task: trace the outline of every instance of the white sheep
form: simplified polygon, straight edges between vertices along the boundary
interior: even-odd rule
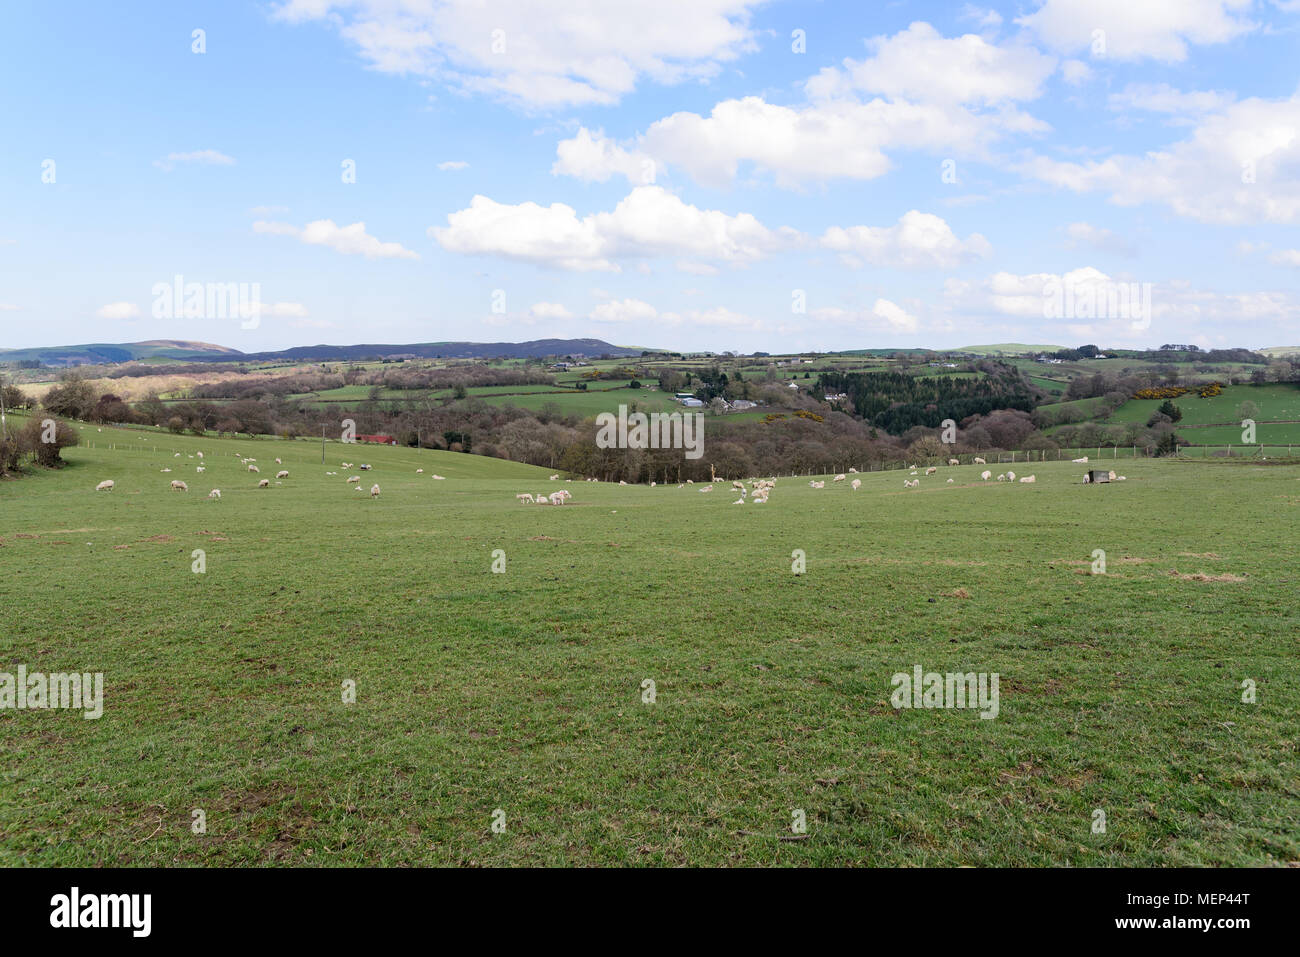
[[[1084,475],[1083,484],[1091,484],[1091,473],[1087,471]]]
[[[445,477],[442,476],[437,474],[433,474],[431,479],[438,480],[445,480]]]
[[[533,495],[529,493],[520,493],[515,496],[520,503],[533,503],[534,501]]]
[[[424,470],[422,469],[417,469],[415,474],[423,474]]]
[[[206,470],[204,466],[196,466],[196,474],[203,474]]]
[[[981,473],[981,479],[984,481],[988,481],[992,474],[990,470],[986,470]]]
[[[1012,471],[1008,471],[1006,474],[1008,481],[1013,482],[1016,480],[1016,474]]]
[[[283,479],[289,477],[289,472],[286,470],[280,470],[276,475],[276,479]]]
[[[952,478],[948,478],[950,479],[947,479],[947,484],[953,484],[954,480]]]
[[[861,480],[854,478],[850,484],[852,490],[857,491],[861,486]]]
[[[701,493],[712,492],[713,488],[712,484],[707,486],[703,487],[698,491]]]
[[[165,468],[159,471],[161,471],[161,473],[170,473],[172,470],[169,468]]]
[[[255,465],[250,464],[248,467],[248,471],[251,473],[258,473],[260,472],[259,468]]]
[[[270,488],[270,480],[266,479],[261,479],[258,483],[258,488]]]
[[[925,475],[929,476],[937,472],[937,467],[928,467],[925,471]]]
[[[997,481],[1000,482],[1006,481],[1006,477],[1005,473],[997,475]]]
[[[106,480],[99,483],[96,487],[96,491],[103,491],[105,490],[110,491],[114,488],[115,484],[113,480]]]
[[[209,494],[207,498],[214,500],[219,500],[221,497],[221,493],[219,489],[212,489]]]
[[[346,481],[347,484],[355,484],[360,482],[360,476],[349,476]]]
[[[947,461],[949,466],[956,466],[960,464],[958,459],[955,458],[951,458]]]
[[[552,474],[549,479],[551,481],[556,481],[561,477],[557,474]]]
[[[730,504],[737,505],[742,505],[746,504],[746,498],[742,497]]]
[[[1084,455],[1084,457],[1072,459],[1072,464],[1086,464],[1088,461],[1088,457]]]
[[[973,464],[983,465],[987,464],[984,458],[977,457],[973,459]]]
[[[859,471],[855,468],[850,466],[849,473],[854,474],[858,472]]]
[[[196,453],[196,454],[199,459],[203,459],[204,457],[204,453],[200,451]]]
[[[370,495],[372,499],[378,498],[380,494],[380,488],[378,484],[373,484],[370,490]]]
[[[565,500],[565,496],[563,492],[552,493],[548,498],[552,505],[562,505]]]
[[[841,473],[834,476],[833,483],[844,481],[846,478],[845,474]]]
[[[1115,481],[1126,481],[1126,476],[1120,475],[1115,477]]]
[[[178,480],[171,480],[171,489],[173,490],[188,491],[188,487],[185,482]]]
[[[1021,477],[1019,480],[1020,483],[1025,484],[1034,483],[1036,479],[1034,475]]]
[[[1117,477],[1115,471],[1112,470],[1108,472],[1108,477],[1110,481],[1116,481]]]

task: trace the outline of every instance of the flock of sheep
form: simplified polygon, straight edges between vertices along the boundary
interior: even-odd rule
[[[241,460],[241,465],[245,465],[250,473],[261,474],[255,458],[246,457],[237,452],[231,453]],[[173,479],[170,483],[170,490],[175,491],[188,492],[188,485],[185,481]],[[99,482],[95,491],[113,491],[116,481],[109,479]],[[290,476],[289,470],[281,468],[275,475],[277,485]],[[371,500],[377,499],[381,493],[380,486],[376,482],[370,489]],[[221,500],[221,490],[214,488],[208,494],[209,500]],[[269,479],[261,478],[257,484],[257,488],[268,488],[272,485]],[[346,479],[349,484],[360,483],[360,476],[353,476]],[[188,458],[203,460],[204,456],[203,452],[199,451]],[[206,465],[197,465],[196,474],[206,473]],[[359,469],[368,471],[373,467],[364,463]],[[282,459],[278,457],[274,461],[279,466],[283,465]],[[352,463],[343,462],[343,468],[352,468]],[[161,472],[170,473],[172,468],[163,468]],[[433,479],[441,479],[444,477],[434,474]],[[173,458],[180,458],[181,453],[177,452]],[[363,491],[359,484],[356,491]],[[333,471],[326,475],[337,475]],[[421,468],[417,473],[424,473]]]

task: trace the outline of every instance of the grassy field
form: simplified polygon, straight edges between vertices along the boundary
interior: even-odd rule
[[[138,432],[82,428],[93,446],[66,450],[69,467],[0,483],[0,670],[103,671],[106,701],[99,721],[66,711],[0,711],[0,863],[46,865],[480,864],[1271,865],[1300,860],[1296,560],[1300,467],[1122,461],[1127,483],[1083,487],[1078,465],[1035,464],[1036,485],[981,483],[977,467],[945,468],[907,492],[898,473],[864,475],[862,490],[781,479],[767,506],[731,506],[734,492],[553,482],[532,467],[443,452],[331,445],[322,468],[319,443],[156,436],[159,452],[108,447],[142,441]],[[1000,714],[983,721],[975,711],[891,708],[892,673],[928,670],[1000,673]],[[383,487],[378,501],[345,486],[341,460],[375,465],[362,482]],[[235,455],[252,455],[269,479],[280,456],[291,477],[262,491]],[[566,488],[574,495],[565,507],[521,506],[514,494]],[[788,841],[794,809],[807,814],[807,837]],[[1107,552],[1107,574],[1087,574],[1095,548]],[[1242,704],[1242,680],[1257,682],[1258,704]],[[794,549],[806,552],[807,574],[791,573]],[[192,810],[206,813],[206,834],[191,833]],[[656,702],[642,703],[643,680],[655,681]],[[505,551],[505,573],[492,573],[493,550]],[[206,552],[206,572],[192,572],[194,549]],[[356,703],[342,702],[343,682],[356,682]],[[1106,833],[1092,833],[1095,810],[1106,812]],[[494,809],[504,811],[505,832],[491,830]]]

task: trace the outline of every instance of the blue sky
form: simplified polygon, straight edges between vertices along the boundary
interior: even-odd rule
[[[956,345],[1003,341],[1137,347],[1172,342],[1257,346],[1300,344],[1300,0],[1032,0],[1019,4],[582,0],[547,5],[523,0],[306,0],[205,3],[65,3],[7,3],[0,57],[0,348],[92,341],[199,339],[253,352],[315,342],[491,341],[591,335],[621,344],[741,351]],[[156,286],[177,276],[187,283],[255,283],[262,313],[254,328],[227,316],[155,317]],[[1045,310],[1046,291],[1067,287],[1100,296],[1131,283],[1149,291],[1150,314]]]

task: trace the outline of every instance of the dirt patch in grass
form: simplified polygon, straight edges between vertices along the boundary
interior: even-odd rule
[[[1218,559],[1221,557],[1218,553],[1212,552],[1199,553],[1187,552],[1180,552],[1179,557],[1191,557],[1205,559]]]
[[[941,593],[941,597],[948,597],[962,599],[968,599],[971,597],[968,591],[964,588],[957,588],[953,592]]]
[[[140,543],[169,543],[177,540],[172,535],[160,534],[145,538],[137,541]]]
[[[1227,573],[1215,575],[1208,575],[1204,573],[1183,574],[1173,570],[1171,576],[1181,581],[1212,582],[1221,582],[1240,583],[1246,581],[1246,577]]]

